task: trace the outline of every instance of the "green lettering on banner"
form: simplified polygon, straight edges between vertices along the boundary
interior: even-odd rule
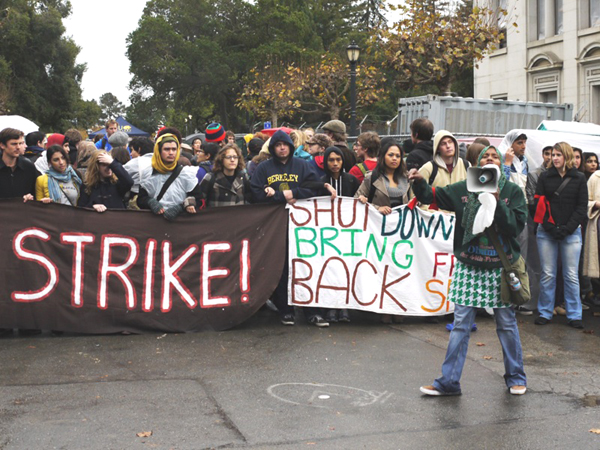
[[[432,239],[434,239],[441,224],[443,238],[447,241],[449,238],[453,230],[453,224],[455,217],[456,216],[452,216],[449,218],[450,226],[449,228],[446,232],[446,226],[443,214],[438,217],[438,221],[434,230],[433,234]]]
[[[342,233],[346,232],[351,234],[351,248],[349,253],[343,253],[343,256],[362,256],[362,253],[359,253],[355,252],[355,234],[358,233],[362,233],[362,229],[341,229]]]
[[[343,254],[335,245],[329,242],[335,240],[339,236],[339,232],[337,228],[331,227],[324,227],[320,229],[321,249],[321,256],[325,256],[325,247],[326,245],[330,247],[339,255]],[[328,237],[324,236],[326,231],[332,231],[334,232],[333,236]]]
[[[314,242],[317,237],[317,233],[313,228],[305,227],[299,227],[294,230],[295,235],[296,247],[296,253],[299,258],[310,258],[316,256],[318,253],[318,247]],[[313,253],[301,253],[300,245],[302,242],[313,246]],[[312,238],[310,239],[301,238],[299,235],[303,231],[307,231],[312,234]]]
[[[369,258],[369,250],[372,245],[377,256],[377,259],[381,262],[384,255],[387,243],[387,237],[383,237],[383,244],[380,250],[377,246],[377,239],[375,235],[371,234],[368,240],[366,249],[365,254],[366,258]]]
[[[400,240],[395,243],[392,250],[392,260],[396,266],[403,269],[407,269],[411,267],[414,258],[412,254],[407,254],[405,259],[409,262],[405,265],[401,264],[396,258],[396,250],[399,244],[408,244],[412,250],[414,246],[413,242],[408,240]]]

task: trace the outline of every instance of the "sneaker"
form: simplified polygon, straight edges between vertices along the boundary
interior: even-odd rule
[[[566,316],[566,309],[561,305],[555,307],[555,311],[558,315],[565,316]]]
[[[545,318],[541,316],[539,316],[534,320],[534,324],[539,325],[545,325],[551,322],[550,321],[550,320]]]
[[[510,386],[509,392],[510,390],[510,394],[515,395],[521,395],[525,394],[527,390],[526,386],[520,385],[516,385],[511,387]]]
[[[584,327],[582,321],[583,320],[572,320],[568,322],[568,325],[574,328],[579,329],[583,329]]]
[[[439,391],[433,386],[431,385],[427,385],[429,386],[421,386],[419,391],[426,395],[431,396],[448,396],[461,395],[460,391],[452,393],[447,393]]]
[[[331,323],[337,323],[338,321],[338,314],[337,316],[338,311],[334,309],[329,311],[328,311],[325,318],[326,320],[327,321]]]
[[[329,322],[328,322],[319,315],[316,315],[309,318],[309,323],[314,325],[318,327],[327,327],[329,326]]]
[[[273,312],[278,312],[278,309],[276,305],[269,299],[270,300],[267,300],[265,304],[267,309],[268,309]]]
[[[533,314],[533,311],[528,308],[524,306],[520,305],[521,306],[517,306],[514,308],[517,313],[528,316]]]
[[[343,309],[339,311],[339,316],[338,320],[339,322],[348,323],[351,321],[350,318],[349,311],[345,309]]]
[[[292,326],[295,324],[295,319],[294,315],[290,314],[287,314],[281,317],[281,322],[283,325]]]
[[[590,306],[584,303],[582,303],[582,310],[589,310],[590,308]]]

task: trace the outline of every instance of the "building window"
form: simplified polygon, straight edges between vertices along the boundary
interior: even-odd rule
[[[590,11],[589,19],[590,21],[589,26],[591,27],[600,26],[600,0],[588,0],[589,2],[589,13]]]
[[[580,72],[582,75],[583,95],[581,99],[581,108],[576,119],[585,122],[590,122],[600,124],[600,43],[594,43],[589,46],[583,51],[579,61],[581,68]]]
[[[535,35],[538,41],[539,40],[562,34],[563,32],[563,0],[535,0],[535,9],[536,13],[535,18],[536,33]],[[585,0],[589,2],[593,0]]]
[[[537,0],[537,39],[540,40],[546,38],[546,7],[545,9],[546,4],[546,0]]]
[[[555,7],[554,22],[555,28],[554,26],[555,35],[563,34],[563,0],[555,0],[554,7]]]
[[[528,100],[547,103],[560,103],[561,99],[561,84],[562,62],[552,52],[548,52],[536,56],[531,60],[527,68],[529,83],[529,91]]]

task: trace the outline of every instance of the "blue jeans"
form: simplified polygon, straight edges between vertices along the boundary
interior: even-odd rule
[[[538,310],[541,317],[551,320],[553,315],[556,285],[557,262],[560,251],[564,284],[564,295],[567,317],[569,321],[582,319],[582,307],[581,302],[578,269],[582,244],[581,227],[562,240],[555,240],[540,226],[537,231],[537,241],[541,264],[540,293],[538,301]]]
[[[468,306],[455,305],[454,318],[454,327],[451,331],[445,360],[442,366],[442,376],[434,381],[433,386],[439,391],[445,393],[457,393],[461,392],[460,381],[467,353],[472,324],[475,322],[476,308]],[[524,370],[521,343],[514,308],[494,308],[494,315],[498,337],[502,346],[505,371],[504,377],[507,387],[519,385],[526,386],[526,376]]]

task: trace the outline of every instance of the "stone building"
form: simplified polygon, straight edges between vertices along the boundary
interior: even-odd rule
[[[500,15],[499,22],[506,30],[506,42],[483,60],[475,71],[474,82],[475,98],[484,98],[559,103],[573,103],[575,120],[600,124],[600,0],[479,0],[479,3],[494,9],[502,8],[508,11],[507,17]]]

